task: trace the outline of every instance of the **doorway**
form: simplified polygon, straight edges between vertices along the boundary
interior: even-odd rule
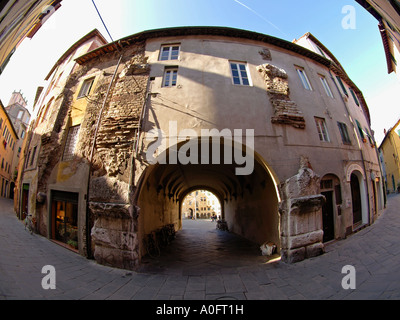
[[[21,201],[21,206],[20,219],[23,220],[25,219],[28,213],[28,208],[29,190],[29,184],[23,184],[22,190]]]
[[[323,231],[324,233],[323,238],[323,242],[327,242],[335,239],[336,235],[335,230],[340,227],[336,224],[340,223],[338,218],[341,216],[341,210],[342,200],[340,179],[334,174],[326,174],[321,180],[321,193],[325,198],[326,200],[322,207],[322,215]]]
[[[322,195],[325,196],[326,200],[322,207],[323,227],[324,234],[323,237],[323,242],[327,242],[333,240],[334,238],[334,218],[333,195],[333,191],[329,191],[325,192],[322,192]]]
[[[66,244],[74,249],[78,249],[78,201],[79,195],[76,193],[52,191],[51,216],[51,238],[59,242]]]
[[[362,207],[361,196],[360,185],[359,180],[356,174],[352,173],[351,176],[351,185],[352,203],[353,221],[353,225],[358,225],[362,223]]]
[[[184,200],[182,201],[181,214],[182,219],[210,219],[216,221],[221,215],[221,208],[220,201],[216,195],[211,192],[207,190],[203,190],[199,189],[191,192],[185,196]]]

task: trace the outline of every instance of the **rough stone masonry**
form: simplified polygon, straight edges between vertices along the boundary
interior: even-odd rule
[[[300,163],[300,168],[298,174],[288,179],[280,185],[280,192],[282,199],[280,206],[281,222],[281,254],[283,261],[293,263],[322,254],[324,249],[323,241],[322,218],[322,206],[325,200],[324,196],[319,193],[320,177],[315,174],[307,157],[302,157]]]

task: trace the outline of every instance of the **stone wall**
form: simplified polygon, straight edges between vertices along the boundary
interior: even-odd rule
[[[280,185],[280,192],[282,201],[280,205],[281,223],[281,252],[282,260],[289,263],[293,263],[322,254],[324,250],[323,242],[322,209],[322,205],[325,199],[319,192],[320,184],[320,177],[314,173],[307,158],[302,157],[300,168],[298,174],[288,179]]]
[[[266,89],[270,98],[270,101],[274,109],[274,115],[271,120],[272,123],[289,124],[296,128],[305,128],[305,120],[302,113],[298,108],[296,103],[290,99],[290,93],[287,73],[282,69],[267,63],[257,67],[257,69],[264,80],[266,85]]]
[[[81,130],[87,138],[82,142],[81,146],[86,157],[89,157],[91,146],[95,138],[95,150],[89,187],[89,222],[91,230],[92,246],[94,253],[94,258],[100,263],[133,270],[138,263],[139,245],[137,235],[137,214],[131,203],[131,177],[133,173],[133,153],[142,110],[146,98],[149,70],[144,53],[144,43],[124,49],[122,62],[116,76],[104,108],[96,137],[94,137],[98,116],[110,82],[116,68],[119,56],[115,55],[102,57],[102,61],[92,62],[92,66],[103,70],[103,77],[93,95],[93,99],[98,102],[89,105]]]
[[[49,111],[48,116],[48,122],[41,124],[43,131],[40,137],[40,150],[37,150],[37,190],[31,190],[35,198],[33,204],[36,208],[36,219],[38,223],[37,227],[40,234],[47,236],[48,227],[47,225],[49,220],[47,215],[49,211],[47,197],[49,195],[48,188],[49,184],[54,183],[52,176],[53,172],[57,165],[62,159],[65,142],[67,138],[72,106],[73,96],[80,81],[80,77],[86,73],[86,69],[84,68],[70,76],[63,90],[54,100],[52,107]],[[32,148],[34,143],[27,144],[27,148]]]

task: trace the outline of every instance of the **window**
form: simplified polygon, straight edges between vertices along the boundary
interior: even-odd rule
[[[23,113],[23,112],[24,111],[20,110],[17,116],[17,119],[22,119]]]
[[[357,106],[360,106],[360,104],[354,91],[350,88],[350,91]]]
[[[369,142],[371,145],[371,146],[375,144],[373,139],[371,135],[369,133],[368,129],[366,128],[365,127],[365,131],[364,131],[368,138]]]
[[[342,138],[343,143],[346,144],[351,144],[351,141],[348,133],[346,124],[339,122],[338,123],[339,130]]]
[[[320,79],[323,86],[327,95],[328,96],[332,98],[333,98],[333,95],[331,90],[329,86],[325,77],[320,75]]]
[[[82,85],[77,98],[81,98],[87,96],[89,94],[93,84],[94,80],[94,78],[90,78],[90,79],[85,80]]]
[[[338,76],[336,76],[337,79],[339,83],[341,88],[342,88],[343,93],[347,96],[348,96],[348,93],[340,77]]]
[[[167,46],[162,46],[159,60],[163,60],[161,61],[168,60],[177,60],[179,56],[180,50],[180,46],[178,45],[169,45]]]
[[[80,129],[80,125],[78,125],[69,128],[67,139],[64,150],[63,159],[63,161],[69,161],[73,159],[75,153],[75,149],[78,138],[79,131]]]
[[[32,166],[34,162],[35,157],[37,149],[37,146],[35,146],[33,150],[32,157],[30,162],[30,166]]]
[[[177,85],[177,82],[178,68],[176,67],[172,68],[166,68],[164,72],[163,85],[163,87],[173,87]]]
[[[316,46],[317,49],[323,57],[327,57],[326,56],[322,49],[317,45]]]
[[[356,122],[360,136],[364,141],[365,138],[364,133],[362,128],[361,125],[357,119]]]
[[[303,68],[297,68],[297,72],[300,78],[304,88],[311,91],[312,89],[310,83],[306,74]]]
[[[44,110],[42,110],[41,115],[39,121],[40,123],[44,121],[45,120],[46,120],[47,115],[51,105],[52,105],[53,101],[53,97],[46,106]]]
[[[325,121],[325,119],[316,117],[315,120],[319,136],[320,140],[323,141],[328,142],[330,141],[329,138],[327,129]]]
[[[250,83],[247,71],[247,67],[245,63],[234,62],[230,62],[231,69],[233,81],[233,84],[240,85],[248,86],[251,84]]]
[[[28,153],[26,160],[26,163],[25,168],[28,168],[30,156],[31,154],[31,150],[29,150]]]

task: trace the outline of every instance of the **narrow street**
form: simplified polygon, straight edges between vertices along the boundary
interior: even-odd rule
[[[13,205],[10,200],[0,199],[0,299],[6,300],[25,299],[100,300],[108,299],[157,300],[211,300],[228,299],[232,300],[305,299],[400,299],[400,195],[393,195],[388,198],[387,209],[377,222],[344,240],[333,242],[326,247],[326,253],[321,256],[290,265],[274,259],[269,262],[262,256],[257,246],[226,232],[216,230],[212,221],[184,221],[184,227],[170,246],[159,257],[145,259],[142,268],[136,272],[101,266],[74,253],[36,234],[31,235],[13,213]],[[46,274],[42,274],[42,268],[47,265],[54,266],[56,273],[56,290],[46,290],[42,288],[42,281]],[[356,273],[356,289],[343,290],[342,279],[347,275],[342,273],[342,268],[347,265],[354,266]]]

